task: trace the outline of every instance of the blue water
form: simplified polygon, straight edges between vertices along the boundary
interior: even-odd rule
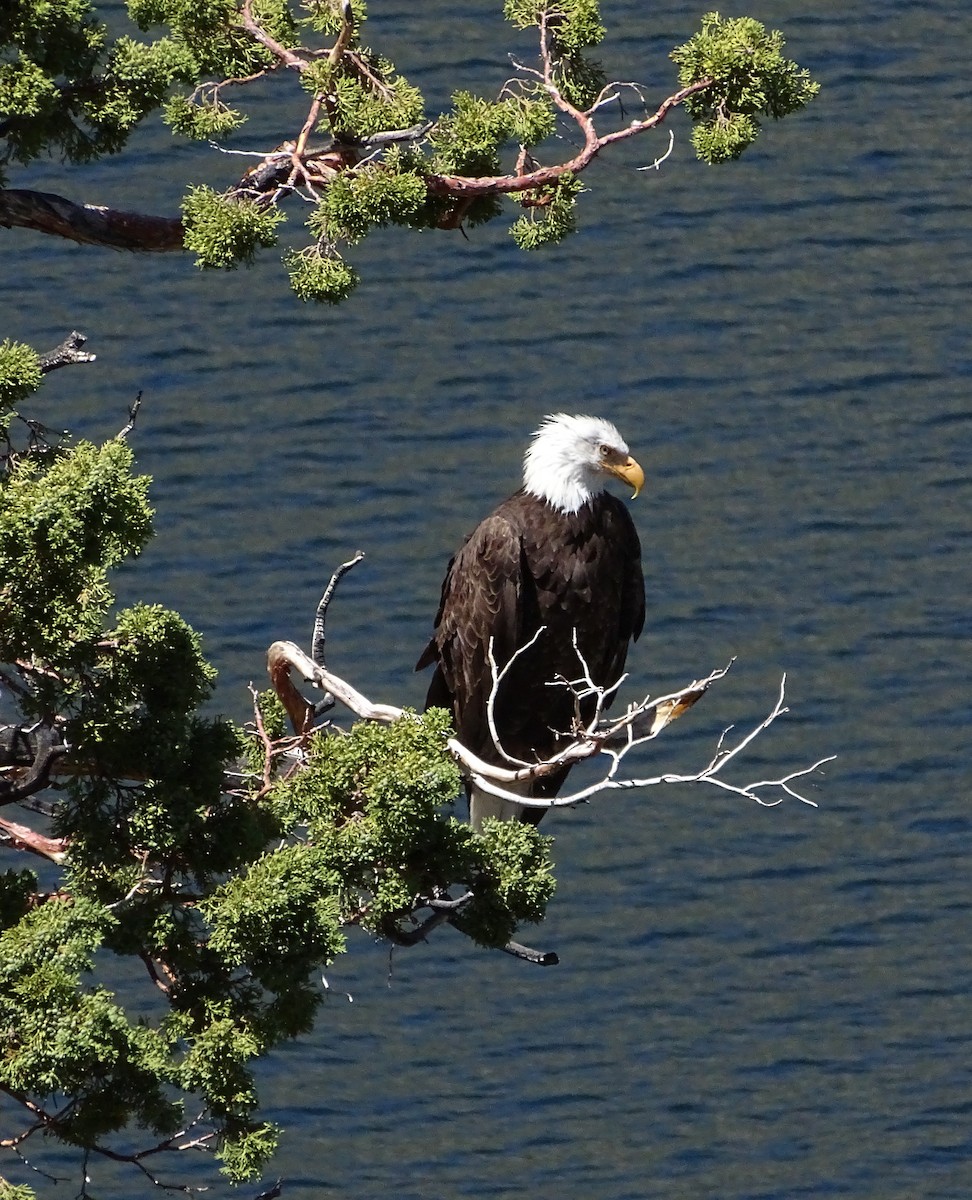
[[[333,567],[360,546],[369,557],[342,585],[329,620],[330,663],[374,698],[420,703],[426,682],[410,671],[430,627],[444,565],[461,536],[517,482],[521,449],[542,414],[562,407],[614,418],[650,477],[633,510],[645,548],[649,619],[629,666],[642,688],[665,691],[737,656],[731,675],[638,764],[645,773],[702,766],[726,725],[748,728],[769,711],[785,669],[791,712],[755,745],[735,778],[765,777],[836,753],[805,793],[819,804],[762,809],[712,789],[671,787],[602,797],[589,807],[550,818],[560,887],[545,926],[523,936],[562,958],[550,971],[477,950],[447,929],[409,953],[357,941],[329,975],[333,991],[313,1038],[278,1053],[262,1072],[267,1115],[287,1128],[275,1169],[289,1198],[537,1197],[541,1200],[792,1200],[797,1197],[956,1200],[972,1194],[970,1050],[969,616],[972,210],[968,187],[970,27],[946,4],[784,2],[753,13],[787,32],[789,49],[825,86],[808,112],[769,129],[739,165],[716,171],[693,162],[684,122],[675,120],[676,152],[660,172],[635,172],[667,143],[625,146],[594,169],[577,236],[553,252],[521,256],[498,224],[461,236],[380,234],[353,253],[365,283],[338,312],[299,306],[271,254],[251,271],[210,278],[179,257],[136,258],[2,232],[1,332],[45,348],[81,327],[100,360],[51,377],[42,396],[48,421],[97,438],[117,431],[137,390],[145,395],[134,446],[154,482],[158,535],[119,591],[177,607],[200,631],[221,675],[219,707],[240,718],[273,638],[308,641],[315,603]],[[372,37],[441,105],[453,86],[494,88],[508,75],[508,38],[490,3],[451,24],[440,5],[372,4]],[[54,166],[38,185],[94,201],[173,211],[185,172],[225,182],[225,167],[194,148],[170,161],[167,134],[151,127],[139,138],[139,167],[118,160],[81,179]],[[672,76],[665,54],[692,31],[696,10],[668,3],[605,5],[608,74],[646,81],[661,99]],[[268,100],[245,137],[274,145],[286,116]],[[135,1195],[133,1177],[97,1166],[102,1195]]]

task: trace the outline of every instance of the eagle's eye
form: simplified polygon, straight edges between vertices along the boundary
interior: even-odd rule
[[[599,447],[599,454],[602,459],[608,457],[611,453],[611,448],[607,443],[602,443]]]

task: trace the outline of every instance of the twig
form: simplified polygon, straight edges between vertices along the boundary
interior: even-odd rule
[[[364,559],[365,555],[363,551],[357,550],[351,559],[341,564],[334,572],[317,607],[312,639],[312,659],[316,665],[323,667],[325,663],[324,653],[325,639],[325,625],[327,609],[339,582],[358,563]]]
[[[638,171],[659,170],[661,166],[673,152],[675,140],[674,131],[669,129],[669,145],[667,150],[650,164],[635,169]]]
[[[141,404],[143,392],[140,389],[135,399],[130,406],[128,412],[128,421],[124,428],[116,435],[116,440],[123,440],[133,431]]]
[[[837,756],[829,756],[778,778],[755,781],[744,785],[733,785],[719,776],[722,769],[780,716],[789,710],[783,705],[785,675],[778,700],[769,714],[729,750],[722,749],[723,737],[714,756],[701,771],[686,774],[668,773],[651,777],[618,779],[614,777],[620,760],[628,749],[654,736],[631,738],[622,750],[607,750],[613,764],[604,777],[590,785],[569,794],[546,798],[531,797],[529,806],[539,808],[570,807],[584,802],[597,793],[608,790],[627,790],[667,784],[706,783],[754,801],[765,807],[773,807],[783,799],[768,800],[759,794],[760,789],[776,788],[812,807],[817,805],[788,785],[794,780],[808,776]],[[522,781],[530,773],[505,771],[478,760],[476,768],[472,768],[468,751],[452,749],[471,769],[471,780],[480,789],[500,798],[522,803],[522,797],[499,784]],[[588,757],[603,750],[593,738],[587,744],[575,743],[565,752],[575,751],[575,757]],[[539,775],[564,764],[564,753],[533,767],[530,772]]]
[[[517,767],[530,768],[533,764],[527,761],[513,757],[504,749],[495,721],[495,703],[500,686],[518,659],[528,652],[545,632],[546,626],[541,625],[529,641],[515,651],[506,664],[499,670],[494,653],[494,639],[490,637],[487,648],[487,653],[493,679],[493,683],[487,700],[486,713],[491,739],[496,750],[505,761]]]

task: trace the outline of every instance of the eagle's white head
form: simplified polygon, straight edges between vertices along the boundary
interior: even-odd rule
[[[608,477],[615,477],[631,485],[636,497],[644,484],[644,471],[630,455],[627,445],[613,424],[604,419],[590,416],[559,413],[545,417],[524,456],[524,490],[564,513],[574,513],[605,488]]]

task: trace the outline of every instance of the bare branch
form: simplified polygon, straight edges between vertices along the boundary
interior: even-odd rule
[[[697,700],[713,681],[726,673],[727,668],[712,674],[706,681],[698,682],[654,704],[662,719],[655,729],[638,738],[631,731],[619,749],[607,746],[586,732],[561,753],[527,770],[509,771],[478,760],[453,740],[450,746],[467,768],[476,787],[500,798],[522,803],[522,795],[503,786],[548,773],[571,761],[603,752],[612,763],[604,776],[588,786],[568,794],[549,798],[530,797],[530,806],[538,808],[570,807],[585,802],[601,791],[638,789],[665,784],[704,783],[720,788],[769,808],[781,803],[783,796],[769,799],[759,793],[774,788],[813,807],[815,803],[790,786],[793,780],[809,776],[836,756],[829,756],[779,777],[754,781],[743,785],[732,784],[720,776],[724,768],[779,717],[788,711],[784,703],[785,675],[782,682],[778,699],[770,713],[730,749],[723,749],[725,734],[720,739],[716,752],[706,766],[697,772],[683,774],[671,773],[639,778],[616,778],[618,767],[625,754],[633,747],[651,739],[674,718],[680,705],[683,711]],[[637,706],[617,721],[613,739],[627,720],[642,716],[647,710]]]
[[[661,166],[673,152],[675,141],[674,131],[669,129],[669,145],[666,151],[661,155],[655,158],[653,162],[644,166],[636,168],[637,171],[642,172],[652,170],[659,170]]]
[[[318,666],[293,642],[277,641],[268,649],[268,668],[273,684],[293,721],[294,717],[284,696],[290,691],[296,694],[309,710],[314,709],[297,692],[290,678],[290,670],[296,670],[305,681],[332,693],[334,697],[362,719],[390,723],[402,718],[403,710],[395,706],[383,704],[374,704],[351,685],[325,668]]]
[[[365,555],[363,551],[357,550],[352,558],[343,563],[335,570],[318,605],[316,613],[312,641],[312,659],[318,665],[323,667],[325,663],[324,653],[326,612],[339,582],[358,563],[364,559]]]
[[[128,421],[124,428],[120,430],[116,436],[116,440],[123,440],[133,431],[141,404],[143,392],[140,390],[129,408],[128,415]]]
[[[533,767],[530,763],[513,757],[503,747],[495,722],[495,704],[499,688],[509,672],[520,657],[529,651],[545,631],[546,626],[540,626],[531,639],[516,651],[502,669],[498,669],[494,653],[494,639],[490,637],[487,650],[493,681],[487,701],[487,721],[494,747],[505,761],[517,767]]]
[[[86,204],[79,205],[57,194],[19,189],[0,189],[0,226],[25,228],[65,238],[79,243],[150,252],[184,250],[184,229],[181,219],[135,213]]]
[[[96,355],[81,350],[87,339],[79,331],[74,331],[57,347],[41,356],[40,367],[42,375],[64,366],[82,363],[88,363],[96,361]]]
[[[69,842],[61,838],[51,838],[36,832],[28,827],[0,816],[0,842],[6,842],[14,848],[35,854],[59,865],[65,861]]]
[[[670,112],[691,96],[712,86],[714,80],[706,78],[673,93],[649,117],[631,122],[626,128],[599,136],[590,117],[569,105],[552,85],[546,85],[560,109],[574,119],[584,137],[584,145],[580,152],[567,162],[547,167],[541,167],[528,173],[489,177],[474,177],[428,174],[426,181],[432,193],[469,197],[502,193],[512,194],[550,186],[566,174],[576,174],[584,170],[603,148],[655,128],[664,121]]]
[[[541,762],[527,763],[508,754],[502,746],[492,709],[496,688],[511,664],[497,669],[491,646],[489,652],[495,680],[488,706],[490,733],[508,767],[486,762],[453,737],[446,744],[472,784],[488,794],[522,805],[525,797],[516,787],[599,754],[610,762],[602,777],[591,784],[568,794],[545,798],[530,796],[529,805],[536,808],[572,807],[603,791],[646,788],[663,784],[699,783],[712,785],[768,807],[781,803],[783,796],[768,799],[763,792],[775,790],[816,808],[816,804],[791,786],[793,781],[813,774],[836,756],[829,756],[779,777],[737,785],[722,778],[722,770],[788,709],[785,705],[785,675],[781,683],[779,696],[770,713],[728,750],[724,733],[710,762],[699,771],[683,774],[671,773],[639,778],[617,777],[623,758],[634,748],[652,740],[693,705],[731,669],[732,662],[681,688],[656,699],[645,697],[614,718],[601,719],[606,700],[617,688],[617,684],[597,690],[578,651],[584,673],[578,682],[560,681],[559,686],[576,687],[579,683],[587,695],[593,687],[597,695],[594,720],[576,730],[560,752]],[[290,672],[295,669],[308,683],[325,689],[360,719],[391,723],[404,716],[403,708],[372,702],[349,683],[313,661],[292,642],[275,642],[268,652],[268,668],[278,692],[298,730],[303,714],[313,710],[291,681]],[[524,653],[542,631],[517,653]],[[294,707],[294,696],[303,707]]]

